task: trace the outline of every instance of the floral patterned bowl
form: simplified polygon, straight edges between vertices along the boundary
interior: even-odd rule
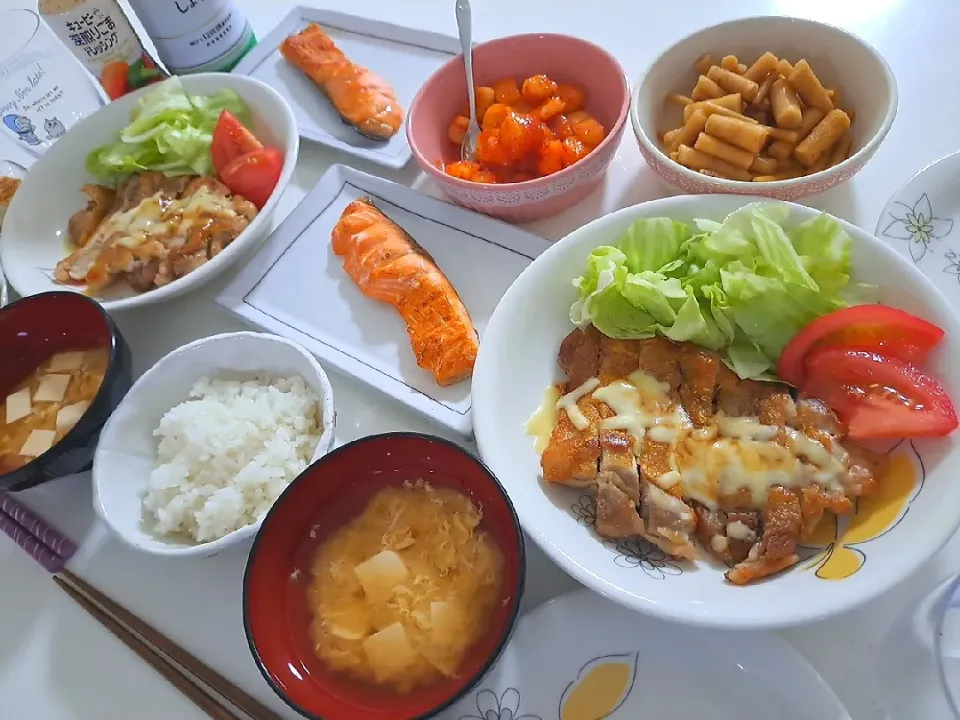
[[[878,221],[875,235],[889,244],[915,265],[930,279],[955,307],[960,306],[960,233],[955,227],[960,220],[960,202],[955,191],[960,174],[960,151],[934,162],[918,171],[889,201]]]
[[[860,499],[855,512],[839,520],[830,514],[798,551],[802,562],[784,574],[742,588],[725,582],[721,563],[677,561],[641,541],[605,541],[594,532],[597,517],[594,498],[581,490],[540,483],[541,460],[524,426],[542,401],[544,390],[560,378],[556,355],[561,341],[573,328],[568,314],[578,292],[571,281],[582,273],[590,252],[620,237],[635,220],[665,216],[684,221],[700,218],[718,220],[753,200],[739,195],[679,195],[636,205],[599,218],[556,242],[523,271],[501,300],[486,327],[472,381],[474,431],[482,459],[505,487],[525,531],[559,566],[584,585],[634,610],[675,622],[729,629],[754,629],[804,624],[849,611],[890,590],[936,553],[960,526],[960,443],[960,431],[943,438],[893,442],[875,448],[891,458],[879,479],[879,492]],[[945,338],[926,363],[954,400],[960,402],[960,320],[951,304],[912,263],[864,230],[838,220],[851,239],[853,280],[878,285],[878,300],[928,319],[946,330]],[[789,223],[798,223],[817,216],[818,211],[791,203]],[[944,192],[955,186],[943,182]]]
[[[668,183],[688,193],[732,193],[794,200],[822,192],[853,177],[875,153],[893,124],[898,108],[897,84],[891,68],[877,51],[863,40],[834,26],[798,18],[767,16],[735,20],[704,29],[678,42],[657,58],[636,84],[631,106],[631,123],[642,155],[650,167]],[[806,57],[825,85],[840,88],[843,107],[855,111],[852,154],[844,162],[821,172],[795,179],[756,183],[710,177],[682,166],[670,159],[661,148],[658,138],[660,132],[680,124],[679,110],[664,100],[669,92],[687,92],[696,82],[695,59],[706,52],[719,56],[733,53],[748,63],[766,51],[770,51],[794,61]]]
[[[407,123],[408,142],[420,167],[457,204],[510,222],[526,222],[554,215],[583,199],[598,186],[618,147],[625,127],[629,104],[629,91],[623,69],[613,56],[601,48],[582,39],[556,34],[531,34],[505,37],[475,46],[473,50],[474,75],[478,85],[489,84],[505,77],[525,78],[543,72],[558,82],[573,84],[587,91],[587,108],[609,131],[608,136],[585,158],[553,175],[524,182],[507,184],[475,183],[452,177],[443,171],[441,164],[459,159],[459,149],[448,140],[447,131],[450,122],[466,99],[466,86],[462,55],[458,55],[443,66],[424,84],[411,105]]]

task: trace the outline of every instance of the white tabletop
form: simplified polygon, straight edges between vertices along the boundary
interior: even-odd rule
[[[960,17],[960,3],[937,0],[686,0],[682,2],[627,2],[623,0],[474,0],[474,30],[477,41],[519,32],[547,31],[576,34],[602,45],[618,57],[633,80],[664,47],[699,28],[739,16],[759,14],[800,15],[836,24],[855,32],[879,49],[897,74],[901,101],[897,122],[875,157],[852,182],[806,201],[872,231],[887,198],[919,168],[959,147],[956,120],[960,107],[954,48]],[[0,718],[26,720],[194,719],[203,715],[56,589],[47,575],[13,544],[0,535]],[[47,484],[19,496],[82,543],[72,567],[105,592],[285,716],[295,718],[262,681],[246,647],[241,620],[241,585],[246,549],[203,560],[158,560],[122,547],[93,516],[86,475]],[[817,668],[857,720],[876,718],[870,687],[870,659],[895,616],[944,577],[960,570],[960,540],[956,539],[903,586],[861,610],[836,619],[781,633]],[[199,337],[241,328],[212,302],[223,282],[196,294],[116,318],[134,352],[136,371],[142,372],[169,350]],[[558,217],[529,226],[552,240],[613,209],[670,194],[644,165],[628,129],[602,189]],[[333,375],[341,442],[384,431],[407,429],[443,434],[441,429],[350,379]],[[326,7],[456,35],[452,0],[323,0]],[[281,220],[299,201],[331,163],[352,161],[304,142],[296,174],[276,213]],[[532,543],[528,543],[529,575],[524,605],[527,609],[576,584],[551,564]],[[259,36],[266,34],[296,4],[291,0],[240,0]],[[413,166],[394,174],[363,165],[359,168],[434,192]],[[32,0],[0,0],[0,5],[22,5]]]

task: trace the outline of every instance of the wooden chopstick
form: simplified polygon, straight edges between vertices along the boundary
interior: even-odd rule
[[[135,633],[221,697],[248,716],[257,720],[283,720],[277,714],[209,667],[148,624],[67,569],[63,569],[59,575],[117,620]]]
[[[53,580],[77,603],[122,642],[209,716],[213,720],[239,720],[235,715],[227,710],[176,670],[173,665],[102,610],[98,606],[62,577],[54,575]]]

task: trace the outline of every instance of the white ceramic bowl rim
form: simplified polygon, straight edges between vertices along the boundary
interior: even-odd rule
[[[286,146],[277,148],[284,152],[284,165],[277,183],[267,202],[247,228],[219,254],[190,273],[163,286],[130,296],[117,299],[96,299],[108,311],[121,310],[161,302],[192,288],[196,288],[219,273],[238,257],[249,250],[247,238],[260,233],[260,229],[273,213],[295,170],[299,147],[299,136],[296,119],[287,101],[273,88],[256,78],[222,73],[199,73],[182,79],[188,93],[196,92],[189,88],[193,83],[214,81],[222,88],[235,90],[243,100],[245,87],[255,86],[269,97],[270,117],[260,118],[260,124],[273,128],[284,128],[287,133]],[[49,166],[56,167],[60,162],[60,155],[57,151],[64,139],[84,133],[89,128],[104,121],[104,116],[117,115],[117,103],[131,104],[145,94],[156,89],[156,85],[148,85],[104,107],[80,120],[32,166],[23,183],[29,182],[31,176]],[[8,225],[11,217],[20,212],[30,212],[28,208],[22,208],[24,193],[18,192],[11,201],[4,224]],[[8,264],[6,271],[8,284],[18,290],[12,269]],[[129,123],[129,119],[116,116],[116,133]],[[0,234],[0,257],[4,246],[15,241]],[[72,286],[65,285],[52,289],[75,290]],[[28,242],[25,238],[17,243]]]
[[[297,343],[276,335],[246,331],[239,331],[205,337],[181,346],[160,359],[135,382],[121,404],[128,402],[128,398],[135,398],[137,390],[151,383],[160,366],[177,357],[188,353],[200,346],[228,338],[248,338],[256,341],[263,340],[289,347],[299,353],[315,369],[317,382],[321,388],[321,437],[307,467],[329,451],[334,442],[336,419],[332,389],[327,374],[313,355]],[[101,484],[97,466],[100,455],[99,448],[94,460],[92,476],[94,510],[124,544],[152,555],[178,557],[211,556],[256,534],[261,526],[263,519],[235,530],[219,539],[190,546],[164,546],[158,543],[147,545],[138,538],[130,535],[116,525],[103,503],[101,493]],[[116,412],[104,427],[103,434],[108,435],[110,424],[119,416]]]
[[[894,73],[882,55],[870,44],[856,35],[842,28],[830,24],[802,18],[778,18],[774,16],[754,16],[725,22],[705,28],[683,38],[666,49],[646,67],[636,83],[632,94],[630,111],[631,123],[638,139],[645,147],[682,176],[694,181],[702,182],[706,180],[718,188],[729,189],[738,189],[752,183],[723,178],[707,177],[676,162],[663,152],[658,143],[651,140],[640,122],[638,104],[638,99],[644,80],[654,67],[674,48],[681,43],[692,40],[703,34],[750,21],[767,21],[778,19],[821,27],[845,35],[872,55],[882,70],[884,82],[891,96],[886,112],[876,132],[858,151],[837,165],[817,173],[790,179],[765,182],[763,187],[774,189],[800,186],[826,174],[842,174],[844,170],[858,163],[862,157],[872,155],[890,130],[898,112],[898,89]]]

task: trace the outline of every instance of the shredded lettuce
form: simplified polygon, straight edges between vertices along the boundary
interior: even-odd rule
[[[117,140],[97,148],[89,153],[86,160],[86,169],[101,182],[115,185],[133,173],[150,170],[163,172],[167,175],[193,174],[210,175],[213,171],[210,149],[213,131],[222,110],[228,110],[249,126],[250,114],[245,102],[232,90],[224,89],[210,96],[188,96],[178,78],[174,77],[159,84],[141,98],[131,114],[131,123],[120,132]]]
[[[876,288],[850,283],[851,238],[831,216],[824,214],[788,228],[789,207],[776,203],[753,203],[730,214],[721,223],[697,218],[692,225],[665,218],[642,219],[634,223],[614,245],[597,248],[589,257],[584,274],[574,281],[580,296],[571,309],[571,320],[578,325],[592,324],[609,337],[635,339],[663,336],[676,341],[690,341],[721,353],[725,362],[742,378],[768,379],[784,347],[798,331],[817,317],[856,302],[869,302]]]

